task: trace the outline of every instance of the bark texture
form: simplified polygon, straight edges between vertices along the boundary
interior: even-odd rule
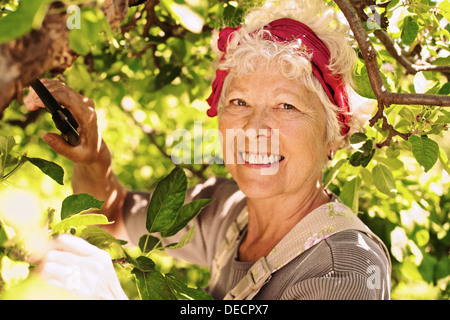
[[[21,100],[22,89],[30,83],[34,79],[41,76],[47,72],[61,72],[72,65],[78,55],[70,49],[68,40],[69,32],[66,23],[68,15],[60,2],[55,2],[50,6],[49,11],[44,20],[40,29],[34,30],[28,34],[20,38],[4,44],[0,45],[0,119],[4,111],[15,98]],[[117,28],[126,15],[128,7],[128,0],[104,0],[101,7],[104,14],[112,29]]]

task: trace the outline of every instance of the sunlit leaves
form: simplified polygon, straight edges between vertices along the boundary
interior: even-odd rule
[[[360,96],[371,99],[376,99],[375,95],[371,86],[370,83],[367,71],[367,69],[364,64],[362,62],[358,63],[358,67],[353,75],[353,80],[354,84],[353,88]]]
[[[429,138],[425,136],[412,136],[408,139],[412,147],[412,152],[414,156],[425,172],[429,171],[433,167],[437,160],[439,155],[439,146],[436,142]]]
[[[180,167],[175,167],[175,169],[166,177],[159,182],[152,196],[147,213],[146,227],[149,233],[156,232],[163,232],[168,229],[176,217],[178,211],[183,204],[187,186],[187,180],[182,168]]]
[[[69,38],[69,45],[75,52],[81,55],[86,55],[91,51],[91,47],[97,45],[103,45],[105,35],[115,42],[115,40],[111,38],[111,29],[102,12],[99,8],[83,8],[78,12],[74,12],[73,15],[79,14],[79,17],[73,17],[75,19],[79,19],[79,25],[75,25],[75,27],[70,29]],[[71,16],[67,19],[71,19]]]
[[[7,137],[0,136],[0,180],[7,179],[13,174],[27,161],[32,164],[40,170],[45,174],[57,182],[58,184],[63,185],[64,175],[64,171],[62,167],[54,162],[39,158],[32,157],[28,157],[25,155],[15,155],[12,153],[13,149],[16,145],[14,137],[10,136],[5,136]]]
[[[203,290],[201,289],[190,288],[170,274],[162,274],[155,269],[155,263],[150,259],[142,256],[135,260],[137,260],[136,266],[131,273],[135,275],[140,298],[144,300],[210,300],[211,296]]]
[[[377,164],[372,170],[373,182],[378,190],[390,196],[394,195],[397,191],[396,184],[393,176],[390,170],[385,166],[381,164]]]
[[[62,167],[55,163],[54,162],[43,159],[30,157],[24,157],[25,159],[38,168],[44,173],[50,177],[58,183],[62,185],[63,184],[64,176],[64,171]]]
[[[17,10],[8,14],[0,19],[0,30],[7,30],[7,32],[0,32],[0,43],[4,43],[17,38],[26,34],[33,29],[38,29],[41,25],[47,11],[49,3],[53,1],[50,0],[35,0],[31,1],[20,1]]]
[[[419,31],[419,26],[411,16],[407,16],[403,21],[403,27],[402,31],[401,36],[402,41],[407,45],[411,45],[414,41],[416,38]]]
[[[196,10],[192,5],[188,5],[185,1],[161,0],[162,4],[169,10],[173,17],[179,21],[181,25],[191,32],[195,33],[199,33],[201,32],[205,22],[204,18],[197,12],[202,10]],[[199,1],[196,3],[207,3],[204,1]]]
[[[353,212],[357,213],[359,210],[359,199],[360,193],[359,195],[361,184],[361,179],[360,177],[356,177],[351,180],[345,183],[342,189],[340,194],[340,198],[348,207],[352,209]]]
[[[365,134],[360,132],[361,133],[356,133],[352,135],[350,139],[350,143],[354,146],[358,147],[358,151],[352,154],[349,160],[351,165],[355,166],[359,166],[366,167],[369,163],[375,153],[375,149],[373,147],[373,140],[368,138]]]
[[[104,201],[100,201],[96,199],[92,196],[88,194],[84,193],[85,194],[75,194],[67,197],[63,200],[61,210],[61,219],[65,219],[72,215],[77,214],[83,211],[91,209],[100,209]]]
[[[76,228],[81,226],[98,225],[105,225],[113,223],[108,221],[107,217],[101,214],[88,214],[79,214],[71,216],[61,221],[52,227],[52,233],[58,233],[58,232],[70,230],[70,228]]]

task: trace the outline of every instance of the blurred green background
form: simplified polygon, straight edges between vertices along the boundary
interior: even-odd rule
[[[160,0],[154,8],[158,22],[151,24],[145,4],[130,9],[120,28],[109,32],[99,8],[86,8],[81,11],[82,27],[71,34],[71,46],[81,55],[71,67],[56,77],[95,101],[99,124],[104,138],[112,152],[115,172],[125,187],[134,190],[152,190],[158,180],[168,174],[173,167],[170,152],[177,143],[172,134],[177,128],[191,131],[192,148],[204,148],[208,141],[197,143],[202,138],[194,133],[194,121],[201,121],[203,131],[216,127],[216,119],[206,117],[206,102],[215,71],[211,64],[215,57],[210,50],[211,30],[226,25],[238,25],[245,9],[257,2],[250,1],[184,0]],[[354,82],[359,85],[353,89],[362,96],[357,100],[359,115],[366,123],[362,130],[366,135],[340,151],[324,172],[324,182],[350,206],[356,209],[370,228],[381,237],[390,250],[392,258],[392,299],[449,299],[449,255],[450,171],[450,137],[447,130],[450,119],[450,109],[434,107],[393,105],[386,112],[390,122],[400,132],[411,132],[423,142],[425,137],[432,141],[424,154],[417,156],[417,144],[396,137],[388,147],[377,148],[375,144],[384,141],[387,135],[379,123],[370,128],[366,121],[375,113],[375,104],[361,58]],[[2,189],[14,188],[30,190],[39,197],[43,208],[54,208],[57,216],[62,200],[71,193],[71,163],[52,151],[40,138],[46,132],[55,130],[49,114],[38,111],[30,113],[23,105],[13,101],[0,123],[0,136],[13,136],[17,142],[14,152],[57,162],[65,171],[64,186],[59,185],[27,162],[10,179],[2,181]],[[385,11],[390,23],[387,32],[402,49],[410,53],[410,59],[421,59],[433,64],[450,64],[450,16],[450,1],[417,0],[408,2],[392,1]],[[390,55],[368,27],[368,34],[378,53],[378,62],[387,83],[394,92],[406,92],[450,94],[449,74],[423,71],[414,75],[408,74]],[[206,286],[209,275],[206,269],[191,265],[162,254],[153,258],[163,272],[171,272],[190,285]],[[15,264],[20,269],[20,254],[15,255],[5,240],[2,249],[0,293],[14,287],[20,276],[9,278],[4,275]],[[185,164],[190,185],[213,175],[228,176],[223,165]],[[4,0],[0,2],[0,14],[4,17],[26,5],[26,1]],[[123,284],[130,297],[137,297],[128,273],[124,272]],[[355,162],[357,151],[371,158],[367,163]],[[424,168],[423,162],[431,163],[431,168]],[[77,1],[63,1],[69,4]]]

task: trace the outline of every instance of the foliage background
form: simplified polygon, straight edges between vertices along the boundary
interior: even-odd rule
[[[176,143],[171,134],[176,129],[189,129],[191,133],[193,148],[203,148],[193,130],[194,121],[202,121],[203,130],[216,127],[216,120],[206,117],[207,106],[205,99],[209,94],[214,72],[211,64],[215,58],[210,49],[211,29],[238,24],[245,9],[257,2],[253,1],[185,0],[157,0],[153,11],[142,5],[130,8],[127,17],[119,29],[109,33],[99,9],[90,7],[82,10],[81,29],[71,31],[70,41],[72,48],[81,55],[72,66],[57,77],[94,100],[103,137],[112,151],[115,172],[126,187],[135,190],[149,190],[174,167],[169,154]],[[369,127],[368,121],[377,110],[361,58],[355,79],[357,93],[368,99],[358,99],[359,115],[366,123],[361,129],[366,136],[355,136],[348,148],[340,150],[324,174],[325,183],[350,206],[356,209],[370,228],[378,234],[390,249],[392,257],[392,299],[449,299],[450,164],[447,157],[450,153],[449,135],[447,129],[450,118],[450,111],[444,107],[392,105],[386,112],[390,123],[400,132],[410,132],[421,140],[424,135],[436,143],[428,149],[395,136],[388,147],[376,147],[388,134],[381,129],[381,122]],[[31,190],[39,197],[43,207],[60,208],[62,199],[71,194],[71,163],[53,152],[40,138],[46,131],[55,131],[50,116],[42,112],[28,112],[25,106],[16,101],[6,110],[0,125],[0,136],[14,136],[18,146],[15,151],[53,161],[61,165],[66,173],[63,187],[27,164],[1,187]],[[385,11],[389,22],[388,33],[413,61],[420,60],[437,65],[450,65],[450,0],[392,0]],[[378,62],[387,83],[395,92],[438,93],[448,95],[450,91],[449,74],[434,72],[407,73],[377,40],[369,25],[367,31],[378,52]],[[154,258],[161,270],[171,271],[191,285],[207,285],[208,270],[162,255]],[[185,164],[190,186],[212,175],[228,176],[223,165]],[[5,16],[19,8],[20,0],[1,0],[0,15]],[[359,151],[371,162],[348,161]],[[130,297],[136,294],[133,287],[126,279],[121,279]],[[14,281],[2,279],[0,284],[4,289],[14,286]],[[157,22],[150,23],[151,12],[157,16]],[[63,1],[69,4],[79,4],[83,1]],[[432,164],[430,169],[423,167],[424,161]],[[8,253],[13,262],[14,256]]]

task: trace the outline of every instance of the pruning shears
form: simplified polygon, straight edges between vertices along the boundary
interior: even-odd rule
[[[75,118],[67,108],[63,108],[56,100],[54,97],[42,83],[39,79],[35,79],[30,85],[34,90],[40,98],[44,104],[45,108],[51,115],[56,127],[61,133],[62,136],[69,145],[75,146],[79,144],[80,140],[80,136],[77,130],[79,126]]]

